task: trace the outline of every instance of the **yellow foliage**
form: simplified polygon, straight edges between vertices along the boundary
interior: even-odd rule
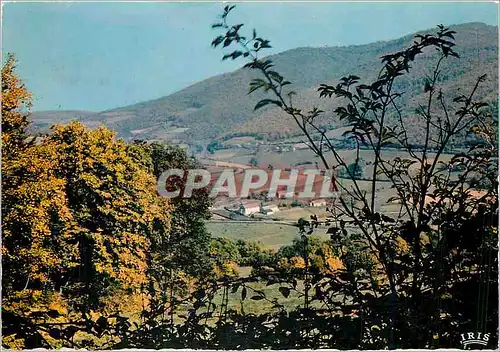
[[[53,294],[50,302],[48,305],[49,310],[53,310],[58,312],[61,315],[67,315],[68,313],[68,305],[66,300],[64,300],[62,296],[58,294]]]
[[[77,227],[68,205],[64,187],[66,182],[56,176],[57,164],[57,156],[55,146],[51,144],[44,144],[27,148],[22,157],[1,165],[4,177],[15,177],[20,174],[25,176],[21,179],[17,178],[4,187],[2,194],[3,217],[2,250],[4,261],[8,267],[10,262],[20,264],[12,268],[16,271],[21,270],[26,266],[22,275],[18,279],[32,280],[44,282],[48,280],[48,276],[51,271],[65,272],[78,264],[77,258],[78,248],[76,243],[71,243],[72,233]],[[54,232],[53,224],[55,219],[58,223],[58,232]],[[29,242],[25,242],[24,238],[29,238]]]
[[[398,236],[395,241],[396,250],[398,254],[404,254],[408,253],[409,249],[408,243],[402,238],[399,236]]]
[[[305,268],[305,262],[303,258],[298,256],[293,256],[295,257],[290,258],[290,262],[289,265],[291,268],[295,268],[300,269]]]
[[[16,334],[12,334],[12,335],[2,337],[2,345],[6,346],[10,349],[15,350],[21,350],[25,349],[24,339],[22,338],[17,338]]]
[[[4,280],[3,307],[17,314],[24,315],[36,308],[42,311],[56,311],[63,317],[69,315],[65,300],[55,299],[50,290],[63,291],[73,284],[87,283],[76,297],[69,299],[81,299],[100,286],[117,285],[123,289],[137,289],[147,282],[146,272],[150,245],[169,231],[171,207],[167,200],[157,195],[154,177],[128,154],[127,146],[124,142],[115,140],[114,134],[106,129],[89,130],[77,122],[64,126],[56,126],[51,134],[39,142],[25,147],[22,152],[2,163],[3,182],[2,203],[2,247]],[[51,289],[42,295],[40,291],[32,291],[31,286]],[[20,342],[12,336],[10,346],[14,348]],[[37,304],[40,294],[45,298]]]
[[[140,292],[132,292],[132,293],[122,290],[117,290],[110,295],[101,299],[101,303],[103,304],[103,311],[108,314],[114,314],[118,312],[126,313],[128,315],[139,315],[143,309],[143,307],[147,307],[150,301],[148,295],[144,293]],[[93,312],[93,315],[91,314],[93,320],[97,320],[101,314],[101,312]]]
[[[335,257],[331,257],[327,259],[327,263],[328,267],[331,271],[335,271],[341,269],[345,269],[344,263],[343,263],[341,259]]]
[[[45,292],[38,290],[25,289],[17,292],[10,296],[5,298],[2,303],[2,307],[7,311],[14,312],[19,315],[24,317],[28,317],[35,312],[45,312],[50,311],[57,312],[57,316],[50,318],[51,322],[62,322],[68,320],[69,309],[67,301],[59,293],[51,292]],[[46,319],[49,317],[39,318],[42,319]]]
[[[420,237],[420,241],[422,245],[428,245],[426,244],[430,243],[430,239],[428,235],[426,234],[421,234]]]
[[[288,260],[288,259],[283,257],[281,258],[280,258],[278,263],[278,267],[282,269],[288,268],[289,265]]]
[[[384,286],[389,284],[389,282],[388,277],[384,274],[382,274],[378,276],[377,281],[379,286]]]
[[[27,112],[31,107],[31,101],[32,97],[16,74],[15,75],[16,61],[14,55],[8,53],[6,62],[2,69],[2,94],[1,98],[2,130],[2,162],[11,157],[18,152],[25,137],[25,130],[29,123],[26,118]]]
[[[24,263],[26,279],[43,282],[49,281],[51,273],[63,274],[73,267],[80,265],[80,247],[85,243],[92,252],[94,270],[116,279],[128,287],[138,287],[145,282],[146,259],[150,238],[146,234],[154,235],[153,223],[161,223],[167,230],[169,222],[169,206],[166,199],[157,196],[154,178],[128,156],[125,142],[115,141],[113,133],[103,128],[92,131],[77,123],[73,123],[66,126],[56,126],[52,134],[41,143],[28,148],[22,156],[4,167],[5,174],[24,174],[24,180],[4,192],[3,199],[8,205],[12,199],[12,204],[4,213],[4,235],[3,252],[9,261]],[[19,244],[19,237],[29,236],[30,242]],[[93,229],[92,225],[97,219],[101,219],[100,227]]]
[[[221,265],[216,265],[214,269],[215,274],[219,277],[228,276],[232,277],[236,277],[239,275],[239,271],[238,266],[236,263],[232,262],[226,262],[228,263],[224,263]]]
[[[31,143],[26,132],[29,123],[25,115],[30,107],[31,96],[15,73],[15,58],[10,54],[2,70],[2,266],[3,272],[2,310],[32,320],[44,319],[48,322],[66,322],[76,319],[70,308],[73,303],[82,304],[88,295],[95,294],[101,299],[102,292],[129,292],[123,298],[122,305],[138,303],[135,291],[147,282],[146,271],[152,245],[160,242],[169,232],[172,207],[166,199],[159,196],[156,190],[156,180],[149,170],[126,143],[116,139],[115,134],[103,127],[91,131],[77,122],[53,127],[51,134]],[[3,344],[15,349],[23,348],[23,341],[13,335],[4,337]],[[39,332],[56,348],[61,347],[58,342],[44,332]],[[236,271],[231,265],[226,269]],[[11,323],[4,320],[3,325]]]

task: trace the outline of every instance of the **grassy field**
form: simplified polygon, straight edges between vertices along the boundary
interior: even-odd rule
[[[256,139],[254,137],[248,136],[244,136],[240,137],[234,137],[224,142],[225,145],[234,145],[248,143],[255,142]]]
[[[297,227],[279,224],[271,224],[254,222],[248,223],[233,223],[229,222],[219,223],[207,222],[206,227],[213,237],[224,237],[234,239],[241,239],[247,241],[259,241],[268,248],[279,249],[281,246],[291,244],[294,238],[298,238],[298,232]]]
[[[240,222],[234,222],[230,221],[207,222],[206,225],[209,232],[215,237],[225,237],[233,239],[241,239],[247,241],[261,242],[265,246],[269,248],[276,249],[284,245],[291,244],[293,240],[299,236],[297,227],[279,223],[275,224],[271,223],[264,223],[257,221],[244,223]],[[280,211],[273,214],[269,217],[269,220],[273,219],[294,223],[301,218],[309,220],[311,215],[317,215],[321,221],[332,215],[325,207],[293,207],[291,208],[281,208]],[[396,204],[387,204],[387,200],[394,195],[394,191],[390,188],[390,184],[386,182],[380,182],[377,187],[376,204],[376,210],[389,216],[395,216],[400,207]],[[370,194],[371,185],[369,181],[359,181],[360,188]],[[329,239],[325,228],[318,228],[314,234],[325,239]],[[351,186],[352,181],[347,180],[343,180],[343,186],[347,188]]]
[[[234,309],[235,311],[242,312],[242,310],[247,314],[254,314],[259,315],[264,313],[273,311],[273,301],[275,300],[284,306],[286,310],[290,311],[304,304],[304,286],[302,280],[297,280],[296,290],[291,290],[289,296],[285,298],[279,291],[280,284],[275,284],[270,286],[266,286],[266,282],[255,282],[246,284],[247,290],[247,294],[246,299],[242,301],[242,287],[239,288],[237,292],[228,292],[228,309]],[[215,313],[216,317],[220,312],[223,291],[219,290],[214,297],[212,302],[216,304]],[[188,306],[181,306],[176,309],[176,314],[186,315]],[[251,298],[259,295],[257,291],[264,292],[265,299],[256,300]],[[310,304],[315,307],[320,308],[322,304],[317,301],[315,301]],[[174,321],[179,323],[183,321],[174,316]],[[208,320],[209,324],[215,321],[213,318]],[[289,287],[289,285],[283,285]]]
[[[298,235],[297,227],[280,224],[264,223],[242,223],[221,222],[217,223],[207,223],[208,229],[214,237],[226,237],[234,239],[242,239],[248,241],[259,241],[269,248],[277,249],[281,246],[290,244]],[[276,167],[283,167],[298,164],[296,163],[319,160],[314,158],[310,150],[298,150],[294,152],[278,153],[262,146],[256,155],[261,165],[271,164]],[[387,203],[388,199],[396,195],[395,190],[391,188],[391,182],[378,181],[376,189],[375,210],[389,216],[397,216],[399,205]],[[320,208],[304,207],[282,209],[269,217],[283,221],[295,222],[300,218],[309,219],[312,214],[316,214],[321,219],[326,218],[329,214],[324,207]],[[365,161],[364,172],[365,177],[370,177],[373,167],[370,162],[374,160],[372,151],[362,150],[359,156]],[[365,192],[369,200],[371,196],[371,181],[360,179],[357,183],[361,190]],[[382,156],[387,159],[392,159],[396,157],[404,157],[405,153],[395,150],[384,150]],[[356,155],[354,150],[341,150],[340,153],[347,163],[354,162]],[[338,179],[338,183],[341,185],[340,190],[343,188],[352,189],[354,181],[346,179]],[[244,163],[249,156],[228,157],[227,161]],[[324,230],[318,229],[314,234],[329,239]],[[448,162],[451,158],[452,154],[444,154],[441,159]],[[429,158],[435,156],[430,152]],[[332,156],[330,162],[334,161]],[[346,193],[342,192],[345,198]]]
[[[215,154],[210,155],[210,159],[224,161],[239,163],[236,158],[239,158],[244,157],[245,161],[248,157],[249,160],[252,156],[252,152],[250,151],[252,150],[235,148],[236,149],[228,149],[218,150],[213,153]],[[245,162],[242,164],[246,164],[249,162]]]
[[[331,214],[326,211],[326,207],[293,207],[286,209],[286,208],[279,211],[272,215],[273,218],[281,220],[285,220],[296,221],[301,218],[310,219],[310,215],[315,215],[321,219],[325,218]]]
[[[291,310],[299,306],[304,304],[303,291],[304,293],[304,286],[302,281],[298,280],[297,291],[292,290],[287,298],[282,295],[278,289],[279,285],[266,286],[266,282],[256,282],[248,285],[247,293],[247,297],[242,306],[241,296],[241,288],[235,293],[230,292],[228,298],[228,309],[233,309],[240,312],[243,305],[244,312],[247,313],[260,314],[272,311],[272,302],[275,298],[279,303],[284,305],[287,310]],[[264,292],[266,299],[264,300],[252,300],[251,297],[256,295],[255,290]],[[222,294],[218,294],[214,300],[218,307],[222,301]]]
[[[273,146],[260,146],[254,157],[256,158],[261,166],[266,166],[270,164],[276,167],[284,168],[307,162],[312,162],[313,164],[317,161],[320,167],[322,167],[320,160],[310,149],[303,149],[287,152],[279,152],[275,151]],[[252,155],[250,150],[226,149],[228,150],[218,151],[211,157],[221,160],[247,164]],[[406,158],[408,153],[392,149],[384,149],[382,152],[382,157],[387,160],[397,157]],[[355,150],[346,150],[339,150],[340,156],[344,159],[347,164],[354,162],[356,158],[356,154]],[[360,158],[369,163],[374,161],[374,153],[369,150],[360,150]],[[334,156],[329,152],[324,155],[331,166],[336,164]],[[443,154],[440,160],[447,161],[451,160],[452,154]],[[434,153],[429,153],[429,158],[433,158]],[[370,173],[370,167],[366,167],[366,172]]]

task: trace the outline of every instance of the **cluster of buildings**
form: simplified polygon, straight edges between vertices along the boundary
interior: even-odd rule
[[[237,210],[241,215],[248,216],[254,214],[258,214],[271,215],[279,211],[278,205],[274,204],[263,205],[261,201],[255,200],[248,200],[246,201],[241,201],[238,209]],[[311,207],[320,207],[327,206],[327,202],[326,199],[314,199],[305,204]]]
[[[248,201],[242,201],[239,207],[238,212],[241,214],[246,216],[254,214],[261,213],[265,215],[271,215],[279,211],[277,204],[263,205],[260,201],[254,200],[250,200]]]

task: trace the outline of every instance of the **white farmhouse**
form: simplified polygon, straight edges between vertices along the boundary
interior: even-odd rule
[[[279,209],[277,205],[275,204],[269,204],[271,205],[262,206],[261,208],[261,212],[266,215],[271,215],[279,211]]]
[[[262,210],[261,209],[260,201],[242,201],[240,206],[239,208],[239,212],[243,215],[247,216],[253,214],[258,213]]]
[[[312,207],[317,207],[326,206],[327,204],[326,200],[324,199],[314,199],[309,202],[309,206]]]

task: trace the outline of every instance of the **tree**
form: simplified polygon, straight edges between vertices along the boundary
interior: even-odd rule
[[[234,241],[230,239],[226,238],[214,238],[211,242],[211,247],[210,245],[212,255],[215,256],[220,263],[231,262],[239,263],[241,259],[241,256],[238,244]]]
[[[31,95],[28,91],[15,72],[16,64],[15,55],[8,53],[6,62],[2,68],[2,106],[1,110],[2,114],[2,163],[14,154],[19,153],[22,149],[25,143],[27,136],[26,128],[28,127],[29,123],[27,119],[28,111],[31,107]]]
[[[207,150],[210,154],[214,154],[217,150],[222,149],[222,145],[216,140],[212,140],[207,146]]]
[[[148,282],[147,271],[151,255],[150,250],[170,229],[170,206],[167,200],[157,196],[155,179],[130,153],[124,141],[115,141],[115,134],[104,128],[89,130],[78,122],[63,126],[55,126],[50,134],[38,143],[24,149],[8,167],[8,174],[14,179],[2,193],[3,230],[2,235],[2,262],[4,270],[2,310],[10,319],[3,319],[3,328],[18,339],[24,339],[24,346],[50,346],[46,337],[42,339],[37,327],[34,331],[31,324],[39,320],[41,313],[46,321],[55,316],[49,308],[52,299],[62,298],[69,306],[69,312],[81,314],[80,318],[88,319],[87,313],[101,308],[101,298],[108,296],[114,290],[138,291]],[[31,310],[29,299],[38,293],[43,293],[47,304],[42,311]]]
[[[212,203],[207,189],[193,190],[193,196],[189,198],[176,197],[170,200],[171,208],[171,228],[160,241],[156,243],[152,249],[154,254],[150,266],[149,274],[151,279],[149,294],[151,298],[151,310],[168,310],[168,314],[163,314],[161,318],[173,324],[173,313],[176,297],[187,295],[196,282],[215,276],[214,261],[210,254],[211,235],[206,229],[204,221],[212,217],[209,208]],[[149,171],[158,179],[163,172],[172,169],[179,169],[186,170],[203,168],[200,164],[188,156],[183,149],[155,142],[149,143],[142,141],[136,141],[134,145],[129,146]],[[177,184],[182,190],[185,186],[186,178],[185,177]]]
[[[360,162],[356,162],[349,164],[347,167],[347,173],[346,175],[348,178],[361,179],[363,175],[363,171],[361,165],[358,163]]]
[[[254,268],[258,268],[265,265],[270,265],[273,259],[272,251],[264,249],[261,243],[253,242],[249,242],[242,240],[237,240],[236,243],[241,258],[238,264],[242,266],[251,266]]]
[[[481,76],[473,83],[468,93],[457,97],[449,97],[440,85],[441,68],[444,63],[460,57],[454,50],[454,31],[439,25],[436,34],[417,35],[413,43],[403,50],[382,56],[380,70],[374,81],[364,81],[356,75],[344,76],[337,85],[322,84],[318,89],[320,98],[336,98],[340,103],[333,113],[351,129],[348,134],[355,144],[354,151],[358,160],[360,149],[369,149],[374,155],[370,191],[366,192],[356,178],[346,186],[341,185],[342,196],[334,207],[337,212],[332,214],[339,226],[331,229],[345,239],[354,235],[361,237],[365,251],[374,260],[376,270],[353,270],[348,264],[342,276],[346,283],[340,285],[324,277],[313,277],[312,288],[317,299],[325,293],[350,297],[362,313],[364,321],[371,321],[355,346],[369,348],[423,348],[443,346],[452,347],[460,333],[451,326],[462,326],[461,333],[470,330],[497,331],[498,321],[482,309],[487,305],[496,315],[498,296],[490,290],[497,285],[496,275],[498,271],[497,250],[493,244],[497,227],[498,183],[493,175],[497,164],[497,149],[492,132],[493,118],[487,103],[476,100],[476,94],[485,77]],[[260,58],[261,52],[270,47],[270,41],[258,36],[255,29],[250,37],[241,34],[243,24],[229,25],[228,16],[234,6],[226,6],[219,22],[213,25],[224,32],[211,43],[215,47],[229,48],[223,59],[247,58],[245,67],[260,75],[250,82],[249,92],[264,91],[269,96],[257,102],[255,110],[269,105],[282,110],[294,121],[326,169],[337,168],[355,176],[334,143],[315,122],[325,113],[317,108],[302,110],[294,101],[295,92],[289,89],[290,82],[278,72],[269,58]],[[426,96],[425,102],[412,109],[401,106],[400,99],[404,94],[400,80],[421,62],[417,59],[426,51],[436,53],[427,57],[435,63],[429,76],[424,78],[422,90]],[[380,214],[376,201],[377,175],[385,176],[396,193],[389,201],[399,207],[398,215]],[[476,141],[466,154],[457,150],[447,169],[437,169],[446,150],[453,150],[453,140],[467,132],[482,135],[483,141]],[[411,141],[411,129],[405,116],[415,110],[425,132],[418,150]],[[471,193],[469,182],[474,170],[482,170],[482,176],[492,181],[489,188],[477,196]],[[389,145],[399,148],[403,156],[394,158],[386,157],[384,147]],[[373,282],[369,295],[359,295],[360,290],[368,287]],[[381,333],[374,336],[370,326],[373,322]],[[466,302],[476,302],[477,312],[468,308]],[[450,333],[446,336],[436,335],[436,331],[443,331],[443,325]],[[461,285],[454,281],[454,274],[464,278]],[[451,182],[451,170],[455,170],[456,181]],[[319,141],[312,137],[317,134],[321,136]]]
[[[258,164],[258,160],[254,157],[253,157],[249,160],[249,164],[252,166],[256,167]]]
[[[210,207],[212,203],[207,189],[193,190],[193,197],[187,198],[177,198],[171,199],[172,209],[172,225],[165,248],[173,255],[169,266],[180,269],[195,277],[203,277],[209,275],[212,267],[209,258],[209,246],[211,238],[203,222],[211,217]],[[151,172],[157,179],[165,171],[169,169],[196,169],[202,167],[199,163],[188,157],[185,151],[180,148],[154,142],[143,146],[151,165]]]

